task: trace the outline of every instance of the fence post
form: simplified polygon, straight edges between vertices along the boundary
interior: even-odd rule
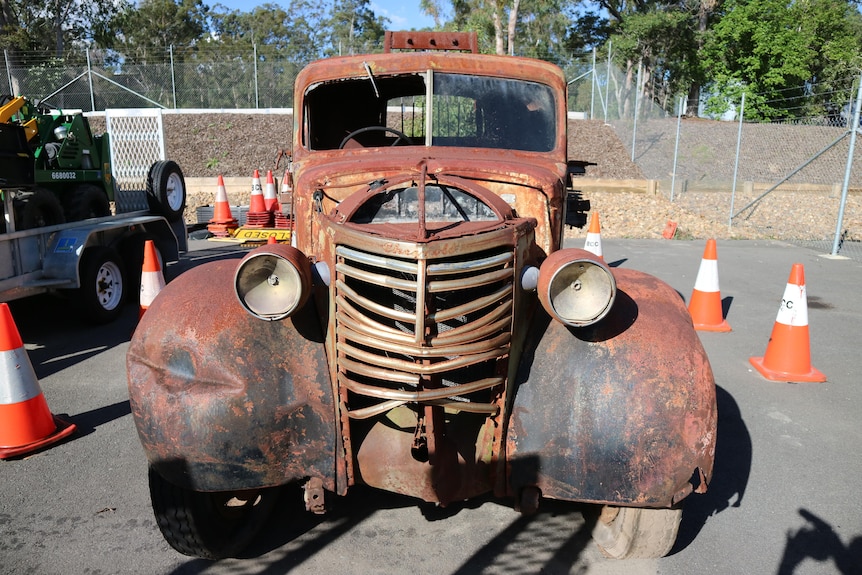
[[[678,161],[678,154],[680,135],[681,119],[684,101],[681,95],[679,99],[676,136],[674,153],[670,200],[672,203],[674,199],[675,184]]]
[[[637,77],[634,93],[635,98],[634,107],[634,116],[632,136],[632,142],[631,161],[635,163],[635,155],[637,127],[639,112],[640,98],[641,84],[642,62],[639,61]]]
[[[611,68],[612,41],[608,41],[608,46],[607,68],[606,77],[605,102],[604,117],[604,123],[607,124],[608,120],[609,98],[609,92]]]
[[[862,75],[860,75],[860,79],[850,132],[851,136],[845,173],[842,189],[842,194],[831,255],[836,256],[839,250],[841,231],[852,169],[855,149],[856,137],[859,130],[860,116],[860,107],[862,107]]]
[[[170,45],[169,49],[170,59],[171,82],[172,86],[172,90],[173,106],[175,110],[177,107],[176,87],[175,78],[175,69],[174,64],[173,45]]]
[[[253,45],[254,63],[254,81],[255,103],[255,108],[259,108],[259,102],[258,81],[257,58],[257,53],[256,44]]]
[[[596,48],[594,47],[592,51],[592,72],[591,77],[592,81],[591,86],[591,99],[590,116],[590,120],[594,119],[594,110],[595,90],[597,81],[596,70]]]
[[[4,49],[4,57],[6,66],[7,78],[9,85],[9,95],[16,96],[15,91],[13,85],[11,70],[9,62],[8,53],[6,49]]]
[[[739,122],[734,169],[733,176],[730,209],[730,214],[728,222],[728,232],[732,227],[732,223],[734,211],[734,204],[737,181],[738,168],[739,164],[741,142],[742,128],[744,115],[745,99],[745,92],[742,93],[739,114]]]
[[[95,105],[93,82],[93,76],[90,58],[89,46],[86,50],[86,56],[88,77],[88,81],[90,93],[91,105],[91,111],[96,112]]]

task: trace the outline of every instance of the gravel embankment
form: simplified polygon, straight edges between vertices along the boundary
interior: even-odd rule
[[[742,217],[734,219],[733,228],[728,228],[731,198],[729,193],[707,192],[690,192],[679,195],[673,203],[662,191],[651,193],[614,190],[611,186],[623,180],[645,180],[645,174],[630,159],[630,154],[611,127],[599,121],[571,120],[569,124],[569,157],[597,163],[587,168],[586,179],[610,184],[601,188],[584,188],[584,195],[600,215],[603,237],[659,238],[669,220],[677,223],[677,238],[796,239],[823,239],[834,234],[838,202],[836,193],[775,192]],[[284,160],[275,169],[280,152],[290,152],[293,119],[288,115],[231,113],[227,114],[167,114],[163,116],[167,156],[180,164],[186,177],[251,176],[254,169],[272,169],[278,178],[284,169]],[[859,194],[851,194],[846,212],[845,227],[850,230],[851,240],[862,228]],[[739,193],[734,201],[736,211],[758,195]],[[211,198],[190,198],[190,214],[198,206],[211,202]],[[572,237],[584,237],[587,229],[573,229],[566,232]],[[98,121],[94,121],[94,130],[99,130]]]

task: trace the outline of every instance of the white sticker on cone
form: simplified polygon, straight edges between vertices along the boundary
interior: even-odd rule
[[[807,302],[806,289],[804,285],[800,286],[792,284],[787,284],[777,317],[776,322],[790,326],[808,326]]]

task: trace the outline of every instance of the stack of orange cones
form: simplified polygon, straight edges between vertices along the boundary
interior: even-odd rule
[[[0,381],[0,459],[5,459],[29,453],[53,444],[71,435],[76,429],[75,424],[63,420],[53,415],[49,409],[7,303],[0,303],[0,368],[4,372]]]
[[[153,240],[146,240],[144,246],[144,256],[141,276],[139,320],[142,317],[157,296],[165,286],[165,280],[161,269],[157,251]]]
[[[267,175],[267,180],[263,195],[266,210],[273,213],[278,211],[278,203],[279,205],[273,174],[271,170],[268,170]]]
[[[262,228],[271,226],[271,215],[267,208],[267,204],[264,196],[259,173],[259,170],[255,169],[252,181],[249,209],[246,218],[246,227],[253,228]]]
[[[285,170],[281,185],[280,194],[280,198],[276,205],[281,207],[275,208],[275,227],[278,229],[291,229],[292,197],[292,188],[291,183],[292,177],[289,170]],[[287,207],[287,214],[285,214],[285,204]]]
[[[218,175],[214,213],[213,217],[209,222],[207,228],[210,233],[217,237],[229,237],[233,231],[238,227],[238,222],[232,215],[226,192],[224,181],[222,175]]]
[[[585,243],[584,249],[594,254],[603,259],[599,217],[598,212],[593,212],[591,218]]]
[[[715,239],[709,239],[706,246],[689,303],[688,308],[692,318],[695,329],[700,331],[729,332],[731,328],[723,316],[723,312],[719,285],[718,272],[717,251]]]
[[[792,268],[771,336],[768,342],[764,357],[751,357],[749,361],[765,378],[773,381],[796,382],[826,382],[826,376],[811,365],[806,289],[802,264],[794,264]]]

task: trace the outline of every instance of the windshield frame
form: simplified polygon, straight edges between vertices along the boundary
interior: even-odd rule
[[[559,96],[553,85],[531,78],[517,78],[479,73],[471,70],[441,70],[428,68],[423,71],[394,71],[388,74],[374,74],[367,65],[363,74],[348,78],[334,79],[309,85],[304,93],[303,146],[311,152],[353,148],[413,147],[417,146],[498,149],[548,154],[555,152],[560,140]],[[459,116],[457,122],[444,127],[444,106],[457,107]],[[354,104],[334,111],[335,103],[347,100]],[[326,131],[333,133],[324,138],[318,136]],[[494,132],[494,122],[498,122],[499,132]],[[403,101],[398,105],[391,105],[398,100]],[[502,129],[507,120],[510,125]]]

